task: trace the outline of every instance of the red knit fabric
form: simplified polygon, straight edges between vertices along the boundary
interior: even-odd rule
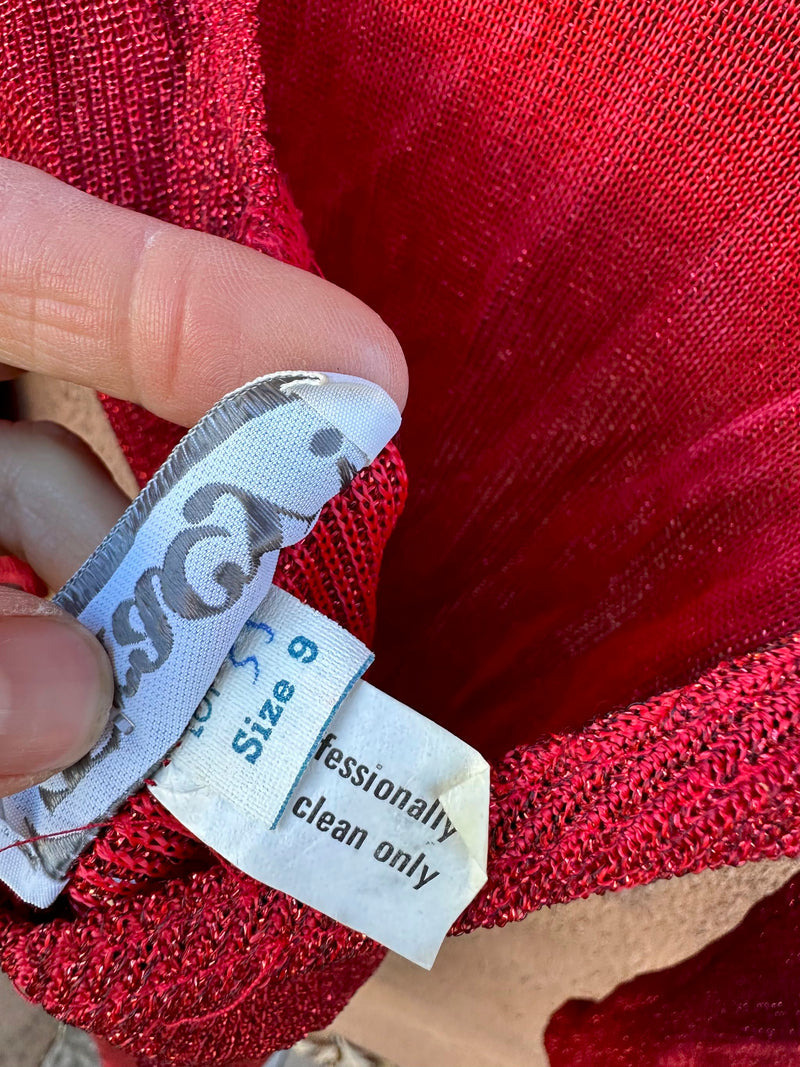
[[[0,584],[14,586],[24,591],[40,596],[46,595],[48,589],[28,565],[13,557],[0,556]]]
[[[795,225],[798,67],[794,2],[683,0],[667,7],[638,2],[471,4],[463,0],[285,0],[258,7],[254,0],[5,0],[0,27],[0,149],[103,197],[310,266],[308,245],[264,134],[264,118],[324,272],[374,305],[398,332],[411,364],[413,389],[402,440],[415,485],[410,508],[390,549],[382,585],[376,682],[495,756],[489,884],[455,928],[505,923],[542,904],[714,865],[799,851],[796,782],[800,704],[797,639],[776,640],[800,628],[800,510],[796,507],[800,313]],[[0,959],[23,993],[153,1065],[227,1064],[262,1054],[329,1020],[381,956],[371,943],[235,872],[193,841],[147,796],[133,797],[81,860],[63,900],[44,916],[8,900],[0,919]],[[377,566],[405,494],[402,464],[393,448],[328,511],[313,539],[282,557],[281,582],[362,635],[372,627]],[[155,467],[179,432],[115,400],[106,405],[140,481]]]
[[[800,510],[797,506],[800,277],[797,237],[800,6],[783,0],[591,0],[481,0],[282,0],[260,14],[270,135],[305,222],[316,257],[328,277],[367,300],[399,334],[411,366],[411,394],[401,441],[413,492],[382,581],[375,682],[492,755],[690,680],[718,661],[800,628]]]
[[[695,683],[591,724],[582,731],[518,749],[496,765],[493,793],[489,883],[455,926],[456,932],[521,918],[533,908],[707,868],[800,852],[800,684],[800,636],[784,645],[719,666]]]

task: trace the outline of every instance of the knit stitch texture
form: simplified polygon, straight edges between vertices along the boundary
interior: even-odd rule
[[[250,245],[301,267],[313,268],[308,238],[325,273],[375,306],[404,342],[414,385],[402,442],[415,489],[383,571],[375,682],[494,757],[489,882],[453,932],[517,920],[537,906],[685,872],[800,851],[798,658],[800,531],[797,488],[800,307],[797,247],[798,5],[770,0],[684,0],[668,6],[623,0],[582,5],[431,0],[305,0],[260,5],[248,0],[4,0],[0,22],[0,150],[111,201]],[[376,945],[234,871],[191,838],[148,795],[133,796],[77,864],[68,891],[50,913],[35,913],[5,895],[0,923],[0,961],[23,993],[130,1053],[141,1067],[244,1063],[327,1023],[382,957]],[[326,513],[311,538],[282,557],[280,584],[369,641],[382,551],[406,498],[404,466],[393,446]],[[158,465],[181,431],[111,398],[105,406],[140,482]]]

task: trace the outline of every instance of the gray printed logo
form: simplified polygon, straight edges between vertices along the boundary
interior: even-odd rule
[[[114,720],[92,752],[42,785],[0,802],[0,846],[10,839],[25,843],[0,855],[0,876],[30,901],[55,899],[68,868],[96,831],[67,832],[73,827],[104,819],[134,790],[179,736],[203,694],[174,690],[192,640],[191,629],[213,619],[232,629],[226,646],[208,650],[213,675],[252,607],[239,619],[235,610],[258,574],[261,599],[273,574],[261,566],[265,558],[308,534],[324,502],[344,487],[370,458],[293,389],[326,389],[326,375],[286,374],[260,380],[225,397],[189,432],[90,559],[56,596],[56,601],[91,627],[108,649],[115,669],[116,708],[138,722],[130,739]],[[257,442],[266,457],[286,451],[287,425],[297,436],[297,449],[287,453],[291,473],[277,483],[279,498],[225,477],[226,464],[236,463],[236,449],[229,446],[231,438],[257,422]],[[152,753],[145,766],[139,753],[134,779],[115,782],[121,766],[123,776],[131,771],[127,748],[143,747],[141,693],[145,679],[169,670],[174,704],[187,701],[187,707],[168,708],[170,742]],[[158,565],[152,562],[153,547],[138,548],[137,536],[155,509],[185,479],[200,483],[186,497]],[[16,863],[12,855],[25,856],[29,869],[59,886],[28,893],[8,873]],[[96,794],[116,793],[101,805],[97,795],[79,803],[89,817],[77,824],[73,800],[87,779]],[[199,473],[206,464],[217,476],[203,482]],[[131,580],[131,564],[141,556],[138,576]],[[118,586],[119,600],[107,600]],[[169,665],[180,649],[177,667]],[[95,607],[104,596],[108,607]],[[71,811],[62,818],[62,805]]]

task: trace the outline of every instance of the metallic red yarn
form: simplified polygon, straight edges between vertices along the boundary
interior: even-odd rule
[[[800,630],[800,511],[798,507],[800,275],[797,234],[800,55],[798,0],[590,0],[277,0],[262,7],[260,23],[269,133],[303,217],[315,256],[328,277],[364,299],[396,330],[409,360],[412,385],[401,444],[413,491],[382,580],[375,680],[384,690],[448,725],[490,757],[693,680],[720,661]]]
[[[411,364],[413,389],[402,439],[416,491],[386,560],[375,681],[495,756],[489,883],[454,931],[516,920],[539,905],[711,866],[800,851],[798,639],[779,640],[800,628],[800,510],[797,506],[800,277],[796,232],[800,7],[792,0],[683,0],[668,6],[629,0],[469,3],[464,0],[177,0],[4,0],[0,22],[0,150],[118,203],[245,243],[304,267],[313,265],[302,226],[276,168],[277,155],[325,273],[371,303],[398,332]],[[78,863],[67,892],[51,913],[37,914],[6,897],[0,919],[0,960],[24,994],[135,1055],[141,1067],[201,1067],[258,1057],[330,1019],[382,956],[373,944],[222,864],[144,795],[131,798]],[[282,558],[280,582],[361,635],[370,634],[380,558],[405,496],[405,472],[391,448],[327,511],[312,538]],[[180,432],[119,401],[105,404],[140,482],[153,471]]]
[[[517,749],[496,765],[494,775],[489,883],[454,927],[454,933],[521,918],[534,908],[712,867],[800,853],[800,635],[785,644],[720,665],[697,682],[601,719],[576,732]]]

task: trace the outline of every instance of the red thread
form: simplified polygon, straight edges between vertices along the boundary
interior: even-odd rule
[[[17,841],[13,843],[0,848],[0,853],[4,852],[8,850],[39,841],[89,830],[100,829],[107,823],[95,823],[55,832],[48,834],[44,834]]]

